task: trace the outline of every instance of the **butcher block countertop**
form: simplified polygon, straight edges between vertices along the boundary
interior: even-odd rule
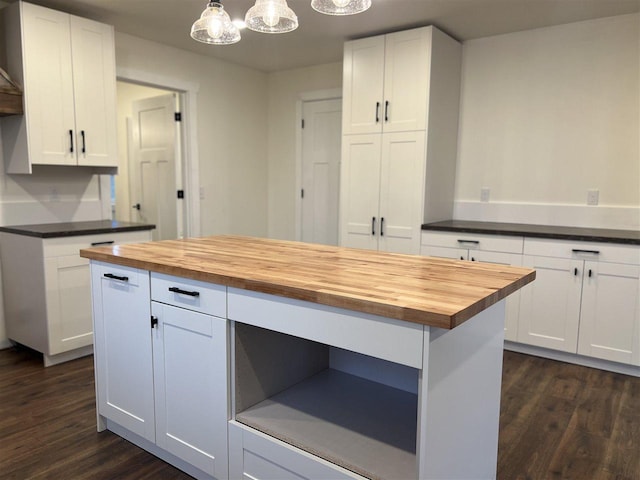
[[[446,329],[452,329],[535,279],[535,271],[526,268],[389,253],[295,242],[236,236],[206,237],[82,249],[80,255],[85,258],[254,291],[323,304]]]

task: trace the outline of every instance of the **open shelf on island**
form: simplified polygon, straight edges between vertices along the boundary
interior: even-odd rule
[[[250,326],[236,324],[236,420],[241,423],[365,477],[380,480],[394,478],[412,479],[417,477],[416,443],[418,394],[328,367],[333,347]],[[372,359],[374,365],[382,360]]]

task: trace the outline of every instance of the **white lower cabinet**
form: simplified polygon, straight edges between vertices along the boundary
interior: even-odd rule
[[[93,342],[93,330],[91,308],[89,261],[79,256],[80,249],[94,246],[142,242],[151,240],[150,231],[133,231],[49,238],[43,238],[7,232],[0,233],[0,255],[2,263],[5,315],[8,337],[13,341],[43,353],[45,366],[90,354]]]
[[[94,353],[95,357],[98,415],[109,419],[150,442],[155,442],[155,425],[153,375],[153,359],[150,316],[150,285],[148,272],[136,269],[108,264],[92,263],[92,290],[95,336]]]
[[[201,311],[226,312],[226,287],[150,273],[146,271],[95,262],[92,266],[94,313],[96,333],[95,349],[98,407],[98,416],[107,419],[106,428],[112,422],[134,434],[147,442],[143,447],[174,463],[179,459],[178,467],[189,467],[188,472],[198,478],[228,479],[227,429],[228,405],[227,320]]]
[[[631,365],[640,365],[640,252],[636,246],[535,239],[525,239],[523,265],[536,269],[536,280],[521,290],[520,324],[518,338],[519,342]]]

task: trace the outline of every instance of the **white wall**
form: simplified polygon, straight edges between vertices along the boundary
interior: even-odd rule
[[[116,32],[116,62],[119,69],[149,72],[158,77],[166,77],[199,85],[197,104],[197,140],[199,156],[199,166],[201,209],[200,231],[202,235],[229,233],[265,236],[267,232],[267,132],[267,81],[266,74],[247,68],[173,48]]]
[[[296,131],[301,127],[297,125],[296,108],[301,93],[325,89],[342,88],[342,62],[323,65],[277,72],[269,74],[268,81],[269,114],[268,119],[268,147],[269,159],[268,182],[268,236],[272,238],[295,240],[295,208],[297,196],[296,185]]]
[[[466,41],[463,51],[463,70],[456,192],[456,218],[574,225],[591,227],[640,228],[640,125],[639,121],[640,99],[640,15],[633,14]],[[599,189],[600,207],[586,207],[588,189]],[[479,203],[482,187],[490,187],[490,203]]]

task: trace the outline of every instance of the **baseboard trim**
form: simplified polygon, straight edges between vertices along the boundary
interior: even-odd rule
[[[593,368],[614,372],[636,377],[640,377],[640,366],[628,365],[571,353],[556,351],[540,347],[523,344],[509,341],[504,341],[504,350],[531,355],[583,366]]]

